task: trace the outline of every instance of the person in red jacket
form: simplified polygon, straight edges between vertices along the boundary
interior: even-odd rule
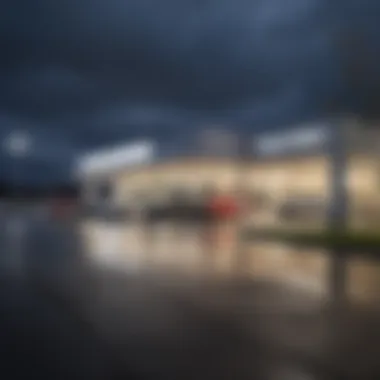
[[[235,198],[230,194],[222,194],[218,195],[215,195],[211,200],[209,205],[211,213],[214,217],[215,221],[219,222],[232,221],[236,220],[238,213],[238,205]]]
[[[207,196],[205,200],[205,204],[209,217],[209,221],[206,225],[204,233],[204,250],[207,257],[212,260],[207,264],[213,267],[215,258],[223,247],[227,246],[232,248],[236,237],[234,231],[234,227],[239,214],[239,207],[236,198],[230,193],[222,193],[215,190],[208,189]]]

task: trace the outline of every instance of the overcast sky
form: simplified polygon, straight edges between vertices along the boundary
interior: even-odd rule
[[[191,132],[203,125],[213,122],[244,128],[265,129],[283,126],[325,115],[326,110],[366,112],[380,79],[380,0],[2,0],[0,4],[0,137],[15,128],[30,130],[35,137],[36,152],[30,161],[57,168],[55,176],[61,176],[76,151],[108,143],[124,141],[138,136],[153,135],[166,141]],[[5,163],[0,170],[0,175],[7,176],[10,171]],[[345,71],[358,73],[349,83]]]

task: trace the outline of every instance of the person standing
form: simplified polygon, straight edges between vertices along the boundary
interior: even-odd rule
[[[239,211],[238,203],[233,194],[227,192],[221,193],[214,196],[210,204],[211,212],[215,221],[215,244],[219,250],[226,249],[232,253],[236,242],[236,236],[235,229]]]
[[[233,252],[236,239],[235,227],[239,211],[239,207],[236,198],[230,193],[220,193],[215,189],[207,188],[204,194],[204,198],[205,216],[203,236],[203,244],[205,255],[207,259],[207,265],[211,267],[215,265],[215,261],[225,248],[231,255]]]

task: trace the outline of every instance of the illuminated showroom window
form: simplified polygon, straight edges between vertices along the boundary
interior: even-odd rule
[[[284,220],[291,222],[314,221],[319,221],[323,219],[326,215],[327,209],[327,204],[326,200],[322,197],[310,196],[299,196],[297,197],[293,197],[288,199],[283,202],[279,209],[279,217]]]

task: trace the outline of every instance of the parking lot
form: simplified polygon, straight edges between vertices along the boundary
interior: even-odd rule
[[[220,245],[216,252],[208,252],[199,230],[185,230],[176,228],[169,224],[158,225],[151,237],[147,240],[147,231],[141,224],[105,218],[68,218],[62,219],[52,218],[46,205],[37,205],[19,208],[16,212],[7,205],[0,204],[0,273],[12,273],[16,275],[37,274],[50,281],[61,283],[74,275],[76,270],[81,268],[86,259],[101,266],[120,269],[126,272],[135,273],[146,269],[169,270],[175,273],[204,274],[215,273],[225,275],[233,274],[236,251],[233,244]],[[254,278],[265,278],[288,283],[320,295],[326,295],[328,280],[328,257],[321,249],[306,253],[298,249],[280,244],[261,244],[251,242],[245,246],[246,264],[242,270]],[[350,293],[355,296],[376,298],[380,268],[371,262],[352,258],[348,266],[348,280]]]
[[[38,273],[52,280],[57,280],[77,266],[71,264],[79,263],[83,253],[83,246],[78,228],[78,221],[75,217],[59,218],[52,217],[48,204],[34,204],[18,206],[2,203],[0,207],[0,245],[1,249],[0,262],[1,273],[11,274],[22,277],[28,273]]]
[[[163,224],[157,227],[154,234],[147,240],[145,227],[136,223],[109,223],[105,221],[93,220],[88,220],[81,225],[81,230],[88,254],[96,261],[104,265],[121,268],[133,272],[150,268],[168,270],[178,273],[202,274],[207,273],[227,275],[236,274],[236,246],[227,241],[225,245],[221,244],[218,249],[211,253],[206,247],[198,230],[183,231],[170,224]],[[322,249],[300,248],[279,243],[266,243],[250,242],[244,244],[245,266],[240,269],[242,273],[253,278],[270,279],[284,283],[291,284],[323,297],[327,295],[329,280],[329,254]],[[353,257],[347,263],[347,283],[350,296],[356,298],[373,300],[378,298],[380,266],[375,262],[357,257]]]

